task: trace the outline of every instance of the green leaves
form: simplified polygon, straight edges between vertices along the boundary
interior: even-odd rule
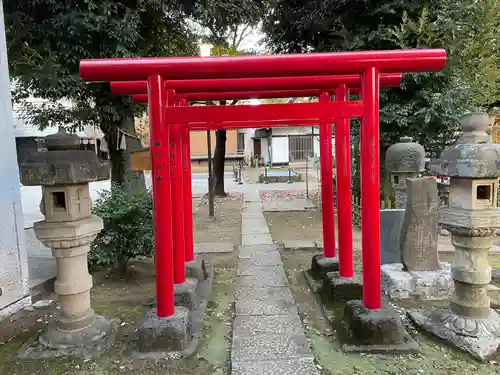
[[[102,218],[104,222],[104,228],[93,242],[89,256],[89,265],[92,270],[104,267],[110,267],[116,270],[123,270],[128,260],[144,257],[152,257],[154,252],[153,207],[152,192],[147,190],[140,193],[132,194],[125,191],[119,186],[113,186],[111,190],[103,191],[97,201],[93,205],[93,213]]]

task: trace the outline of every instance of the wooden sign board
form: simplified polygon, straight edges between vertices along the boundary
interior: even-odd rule
[[[132,168],[133,170],[142,171],[150,171],[152,168],[151,157],[151,153],[149,148],[148,148],[137,151],[131,152],[131,162]]]

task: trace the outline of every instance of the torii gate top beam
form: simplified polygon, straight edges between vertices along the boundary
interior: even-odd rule
[[[218,79],[192,80],[175,80],[166,82],[166,88],[175,90],[177,94],[192,93],[219,92],[254,91],[307,90],[312,89],[327,90],[331,90],[341,84],[345,84],[349,87],[353,88],[357,88],[361,87],[361,77],[359,74],[351,75],[321,76],[285,77],[254,78]],[[110,83],[113,95],[124,95],[147,94],[147,81],[116,81]],[[393,73],[389,74],[381,74],[380,81],[381,86],[385,87],[400,86],[402,75],[401,73]]]
[[[372,51],[319,53],[275,55],[253,55],[231,56],[197,57],[126,58],[81,60],[80,65],[80,72],[83,79],[89,82],[122,81],[130,81],[145,80],[153,74],[157,74],[169,80],[274,77],[305,76],[352,74],[360,74],[369,68],[375,68],[381,73],[398,73],[405,72],[438,71],[444,68],[446,61],[446,53],[444,49],[415,49],[414,50]]]

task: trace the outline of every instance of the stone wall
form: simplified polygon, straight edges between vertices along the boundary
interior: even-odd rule
[[[0,1],[0,139],[2,139],[2,147],[0,147],[0,175],[2,179],[0,186],[0,237],[0,290],[0,318],[14,312],[30,303],[28,284],[28,271],[27,256],[23,233],[23,222],[21,205],[19,176],[11,104],[4,24],[2,3]]]

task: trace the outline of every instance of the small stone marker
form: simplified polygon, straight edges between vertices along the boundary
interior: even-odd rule
[[[405,214],[405,209],[385,209],[380,211],[380,225],[381,259],[381,264],[388,264],[399,263],[401,262],[400,239],[401,230]]]
[[[438,211],[437,213],[438,202],[437,185],[434,177],[423,177],[419,178],[408,178],[406,182],[407,188],[407,202],[404,219],[401,231],[400,242],[400,247],[402,255],[402,261],[405,271],[429,271],[441,269],[438,257],[437,240]]]

